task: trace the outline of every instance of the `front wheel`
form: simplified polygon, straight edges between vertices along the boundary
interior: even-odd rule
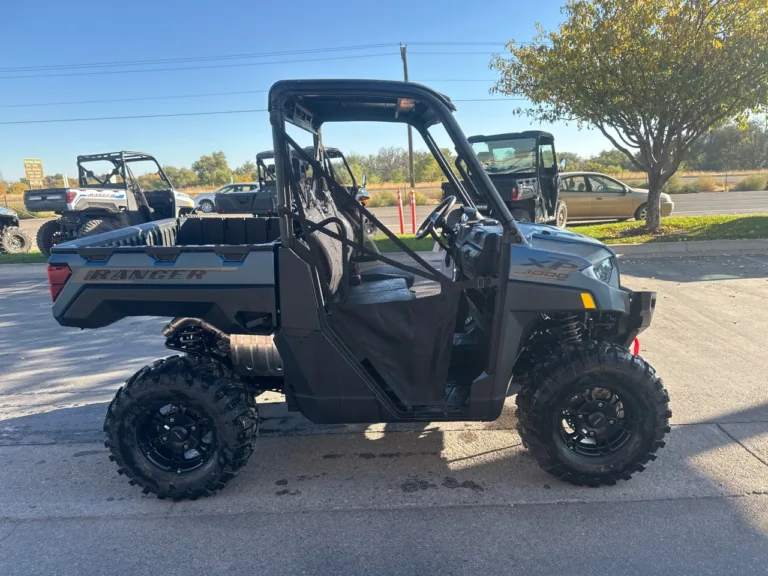
[[[258,432],[258,410],[254,397],[237,377],[224,365],[208,359],[173,356],[142,369],[122,386],[109,406],[104,426],[105,443],[118,467],[118,473],[127,476],[132,484],[140,486],[144,493],[155,493],[159,498],[192,499],[210,495],[222,488],[249,461]]]
[[[200,211],[204,213],[212,213],[216,210],[215,209],[214,203],[208,200],[204,200],[200,202],[199,207]]]
[[[4,228],[0,236],[0,246],[5,253],[10,254],[24,254],[29,252],[32,246],[32,242],[27,232],[16,226],[12,226]]]
[[[561,200],[556,203],[557,204],[555,212],[555,225],[561,228],[565,228],[567,224],[568,214],[566,203]]]
[[[648,213],[648,208],[647,203],[645,203],[639,206],[634,215],[635,220],[640,221],[646,221]]]
[[[619,479],[629,480],[632,474],[643,471],[648,461],[655,460],[657,450],[665,445],[664,437],[670,431],[669,420],[668,393],[652,368],[639,356],[633,355],[623,347],[606,343],[591,343],[568,348],[556,359],[536,371],[532,386],[524,388],[517,396],[517,411],[518,429],[524,444],[542,468],[549,473],[572,484],[589,486],[612,485]]]

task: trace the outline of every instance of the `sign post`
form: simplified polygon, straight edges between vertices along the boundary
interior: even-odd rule
[[[25,175],[31,189],[38,188],[42,189],[44,185],[44,175],[42,161],[39,159],[23,159]]]
[[[415,234],[416,232],[416,212],[415,193],[412,187],[410,190],[410,201],[411,213],[412,233]]]

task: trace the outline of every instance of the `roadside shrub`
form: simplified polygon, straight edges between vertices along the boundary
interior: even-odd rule
[[[699,177],[695,182],[695,186],[698,191],[705,192],[710,192],[715,191],[719,188],[715,179],[711,177]]]
[[[746,176],[738,182],[733,185],[732,190],[741,191],[758,191],[766,189],[766,185],[768,184],[768,176],[761,174],[756,174],[752,175]]]
[[[387,192],[370,192],[370,198],[367,204],[368,207],[382,207],[393,206],[397,205],[397,197],[395,193]]]
[[[676,173],[663,185],[662,191],[669,194],[673,194],[680,193],[682,189],[683,185],[679,175]]]
[[[647,180],[643,179],[630,179],[625,181],[625,183],[629,186],[633,188],[647,188],[648,184]]]

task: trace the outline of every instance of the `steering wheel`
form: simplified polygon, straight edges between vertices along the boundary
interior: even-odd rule
[[[442,227],[446,226],[445,216],[454,206],[456,202],[456,197],[452,195],[447,197],[438,205],[435,208],[419,228],[415,235],[415,239],[418,240],[425,238],[428,234],[432,236],[435,241],[446,250],[449,250],[435,230],[438,226]]]

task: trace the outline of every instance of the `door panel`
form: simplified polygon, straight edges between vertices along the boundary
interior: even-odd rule
[[[617,181],[603,176],[586,176],[591,192],[591,198],[592,214],[597,218],[627,218],[631,217],[633,212],[631,195],[627,194],[626,190],[622,184]]]
[[[244,185],[240,185],[236,184],[229,187],[216,194],[216,205],[220,212],[227,213],[246,213],[250,214],[252,211],[252,207],[256,193],[252,184]]]
[[[263,215],[275,212],[276,208],[276,195],[274,190],[256,190],[253,194],[252,199],[251,212],[254,214]]]
[[[564,201],[567,207],[569,218],[588,218],[591,214],[591,199],[583,176],[574,176],[561,178],[560,179],[559,189],[560,193],[560,199]]]

